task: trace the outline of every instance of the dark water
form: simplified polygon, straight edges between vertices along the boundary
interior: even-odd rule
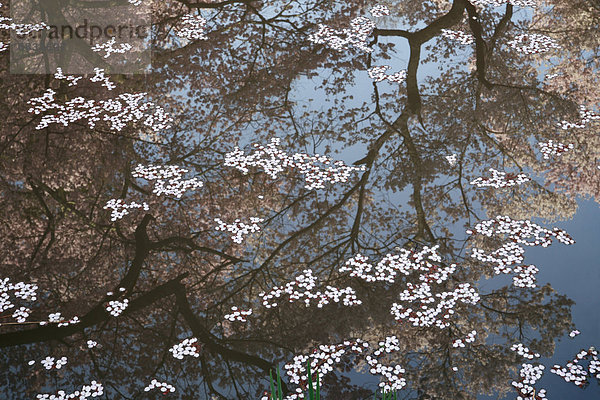
[[[306,364],[319,371],[323,399],[371,399],[377,389],[396,389],[399,399],[599,399],[600,362],[593,346],[600,344],[599,251],[600,139],[598,135],[600,4],[596,1],[487,0],[471,1],[322,2],[317,0],[192,2],[182,0],[157,3],[52,2],[3,4],[1,32],[8,48],[1,52],[0,223],[0,399],[260,399],[277,367],[283,370],[284,395],[306,389]],[[76,30],[86,20],[85,38],[60,29],[68,22]]]

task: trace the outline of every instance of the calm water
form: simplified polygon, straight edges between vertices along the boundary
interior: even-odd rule
[[[284,395],[291,400],[307,389],[307,362],[320,379],[323,399],[372,399],[375,392],[396,390],[398,399],[600,399],[600,362],[594,346],[600,345],[600,246],[600,168],[599,101],[600,4],[596,0],[358,1],[332,2],[318,0],[191,2],[19,2],[2,5],[0,173],[0,399],[270,399],[270,374],[281,368]]]

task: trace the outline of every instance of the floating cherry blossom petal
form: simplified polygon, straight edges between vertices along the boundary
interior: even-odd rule
[[[341,299],[343,306],[352,306],[362,304],[361,300],[357,299],[355,291],[351,288],[339,289],[331,286],[327,286],[324,292],[319,291],[313,292],[316,287],[317,278],[312,275],[312,270],[304,270],[303,274],[299,275],[292,281],[285,284],[285,286],[279,286],[275,287],[268,293],[263,292],[258,295],[262,298],[262,303],[267,309],[278,306],[276,299],[283,298],[284,295],[288,297],[288,301],[292,303],[300,300],[304,302],[307,307],[310,306],[312,300],[318,300],[317,307],[321,308],[331,302],[339,303]]]
[[[234,322],[236,321],[245,322],[247,321],[246,317],[252,314],[252,310],[251,308],[247,310],[241,309],[240,309],[236,306],[232,306],[231,309],[231,313],[225,315],[224,318],[229,321]]]
[[[354,47],[364,52],[369,53],[373,51],[368,45],[367,40],[375,27],[374,22],[367,18],[363,17],[357,17],[351,21],[350,28],[346,28],[338,30],[319,23],[319,28],[317,32],[309,35],[308,40],[317,44],[324,44],[335,50],[340,51]]]
[[[518,35],[512,40],[507,43],[510,47],[519,52],[526,54],[538,54],[547,52],[553,49],[558,49],[562,47],[553,39],[545,35],[529,33],[530,34],[522,34]]]
[[[197,338],[188,338],[177,344],[171,347],[169,350],[172,354],[174,358],[182,359],[186,356],[192,356],[196,358],[200,356],[199,350],[201,345],[197,344],[198,340]]]
[[[188,190],[194,190],[203,187],[203,182],[194,177],[186,180],[182,179],[183,175],[189,171],[176,165],[151,165],[145,166],[139,163],[132,174],[133,177],[145,179],[149,181],[156,181],[154,186],[153,193],[158,196],[163,195],[171,195],[177,198],[181,198],[184,193]]]
[[[187,14],[182,17],[180,21],[180,27],[175,30],[175,34],[181,38],[185,38],[189,40],[207,40],[208,38],[205,33],[205,28],[207,21],[202,17],[196,14]]]
[[[492,168],[489,169],[492,175],[490,178],[481,177],[469,182],[473,185],[480,187],[485,187],[502,188],[520,185],[531,180],[526,174],[514,174],[502,172],[496,170]]]
[[[295,170],[302,174],[306,183],[305,188],[309,190],[325,188],[325,183],[347,182],[352,172],[365,170],[364,166],[359,167],[347,166],[341,161],[333,161],[327,157],[318,155],[312,156],[302,153],[297,153],[290,156],[279,148],[280,139],[274,137],[267,146],[254,144],[254,151],[247,155],[236,146],[233,151],[226,154],[224,165],[236,168],[244,174],[248,174],[251,167],[262,168],[272,179],[276,179],[280,173],[287,169]]]
[[[122,218],[130,213],[129,210],[134,209],[138,209],[142,208],[143,210],[148,211],[150,206],[145,202],[140,204],[135,202],[126,203],[121,199],[110,199],[104,207],[104,209],[111,209],[111,221],[116,221]]]
[[[390,11],[388,7],[384,5],[376,5],[369,10],[370,14],[374,17],[381,17],[390,15]]]
[[[462,44],[467,45],[474,43],[475,39],[474,39],[473,35],[465,33],[461,31],[457,31],[446,29],[442,29],[442,35],[443,37],[457,41]]]
[[[376,82],[380,82],[384,80],[388,80],[389,82],[396,83],[400,83],[406,80],[407,72],[403,70],[390,75],[384,72],[391,68],[386,65],[383,66],[375,66],[368,69],[369,76],[372,80]]]

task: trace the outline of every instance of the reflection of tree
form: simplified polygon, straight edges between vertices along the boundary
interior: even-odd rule
[[[465,258],[464,246],[496,248],[503,243],[464,238],[456,229],[502,213],[516,219],[570,217],[575,207],[573,200],[535,182],[503,189],[477,188],[469,183],[492,167],[502,170],[545,169],[530,140],[550,137],[555,130],[553,115],[568,115],[574,105],[538,83],[533,60],[508,50],[504,42],[518,23],[509,4],[499,16],[492,9],[476,9],[468,1],[458,0],[433,18],[419,5],[399,2],[409,19],[428,23],[416,31],[377,28],[373,55],[367,56],[309,45],[306,38],[319,21],[346,26],[351,17],[362,14],[362,2],[347,2],[333,10],[328,2],[293,2],[286,10],[271,2],[161,3],[155,12],[165,48],[156,54],[158,73],[147,77],[113,77],[124,91],[148,91],[152,100],[168,108],[175,120],[173,128],[151,141],[138,136],[143,127],[133,126],[117,134],[103,125],[92,131],[84,124],[33,130],[38,121],[27,112],[26,101],[52,86],[61,100],[90,92],[97,100],[109,95],[93,86],[70,87],[49,77],[7,77],[1,110],[4,121],[1,138],[3,263],[7,276],[35,281],[48,295],[32,320],[58,310],[69,316],[77,314],[82,323],[65,327],[45,326],[35,328],[1,327],[0,346],[12,348],[2,362],[26,368],[22,357],[45,357],[49,352],[69,355],[69,372],[60,383],[97,376],[112,396],[139,396],[143,387],[136,380],[158,374],[176,387],[181,398],[204,398],[220,392],[223,398],[252,398],[267,386],[265,378],[274,364],[325,343],[336,343],[353,336],[374,343],[396,334],[402,348],[388,360],[405,367],[409,394],[421,398],[474,398],[480,393],[505,393],[508,375],[522,362],[507,348],[518,340],[549,356],[555,339],[570,327],[570,301],[547,286],[527,290],[508,285],[481,295],[479,304],[460,306],[447,329],[420,327],[394,321],[389,309],[409,283],[419,283],[418,274],[405,277],[392,284],[369,284],[337,271],[356,252],[377,259],[401,249],[414,250],[437,244],[445,264],[456,262],[461,268],[438,288],[450,292],[461,282],[475,282],[494,275],[491,266]],[[275,181],[256,168],[246,175],[222,165],[223,156],[242,135],[263,142],[277,134],[289,149],[314,153],[330,141],[335,151],[358,144],[367,150],[359,163],[366,168],[347,183],[309,192],[296,171],[286,171]],[[319,309],[288,302],[270,310],[255,303],[259,293],[289,281],[308,267],[324,286],[353,287],[364,305],[347,309],[331,304]],[[395,94],[379,83],[361,105],[350,101],[354,73],[366,75],[365,68],[395,54],[392,45],[385,41],[408,40],[410,52],[406,82]],[[152,195],[149,184],[130,175],[136,163],[182,164],[206,184],[176,200]],[[166,43],[170,30],[184,14],[200,9],[209,17],[208,41],[193,41],[169,48]],[[334,101],[327,111],[303,111],[296,86],[304,77],[326,76],[325,70],[332,72],[318,84]],[[260,232],[249,236],[241,246],[215,230],[214,217],[228,221],[255,216],[266,218]],[[475,35],[475,71],[439,36],[443,28],[463,29]],[[137,211],[112,224],[103,206],[109,198],[148,203],[150,210],[144,217]],[[199,338],[201,356],[180,361],[172,358],[167,349],[189,335]],[[331,398],[366,395],[341,375],[330,374]],[[464,61],[464,67],[446,67],[439,76],[416,79],[423,62]],[[115,320],[104,309],[109,290],[131,300],[127,309]],[[247,324],[222,320],[232,305],[254,308]],[[453,348],[453,341],[477,330],[477,341],[464,348]],[[32,375],[29,389],[41,391],[45,381]],[[22,393],[22,382],[10,381],[6,392]],[[449,167],[443,156],[457,153],[457,166]],[[85,349],[88,337],[102,344],[98,349]],[[407,204],[397,205],[402,195],[410,198]]]

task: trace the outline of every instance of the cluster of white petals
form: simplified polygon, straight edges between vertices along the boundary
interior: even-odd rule
[[[110,300],[106,306],[106,311],[108,311],[112,316],[117,317],[127,308],[129,304],[129,299],[125,299],[121,301],[117,300]]]
[[[147,127],[156,132],[169,128],[172,120],[162,108],[149,101],[143,102],[147,93],[122,93],[115,98],[99,101],[77,97],[62,104],[58,103],[55,97],[56,92],[49,87],[42,96],[33,98],[28,101],[31,106],[28,112],[43,116],[35,129],[41,130],[48,127],[52,124],[67,126],[74,122],[85,120],[90,128],[95,128],[97,122],[102,121],[107,122],[110,130],[121,131],[128,123],[141,121]]]
[[[388,254],[374,266],[368,262],[368,257],[358,254],[347,261],[344,266],[340,267],[339,272],[350,272],[350,276],[359,278],[369,282],[375,282],[380,281],[390,283],[394,283],[398,274],[408,275],[416,271],[424,272],[419,279],[423,281],[433,281],[440,283],[444,281],[455,271],[456,265],[444,266],[440,266],[441,258],[437,252],[439,245],[431,247],[424,246],[420,251],[415,252],[404,249],[400,249],[398,254]]]
[[[494,251],[487,253],[483,249],[475,248],[472,249],[471,257],[483,262],[495,264],[494,269],[495,274],[502,274],[500,273],[508,274],[512,272],[512,265],[521,263],[524,259],[524,255],[525,251],[524,248],[516,243],[510,242],[506,242],[501,247]]]
[[[111,221],[116,221],[122,218],[130,213],[129,210],[132,209],[138,209],[142,208],[143,210],[148,211],[149,207],[145,201],[141,204],[134,202],[127,204],[121,199],[110,199],[103,208],[106,209],[111,209]]]
[[[570,122],[565,120],[561,121],[558,125],[564,130],[575,128],[579,128],[580,129],[585,127],[589,122],[600,120],[600,114],[590,110],[584,105],[579,105],[579,114],[580,120],[577,122]]]
[[[98,343],[96,341],[92,340],[87,340],[86,344],[88,349],[94,348],[98,346]]]
[[[15,23],[12,18],[0,16],[0,29],[6,29],[13,30],[18,35],[27,35],[33,32],[48,29],[51,27],[43,22],[33,24]]]
[[[181,198],[184,193],[188,190],[194,190],[203,186],[203,182],[195,178],[184,180],[182,178],[185,173],[189,172],[188,170],[175,165],[151,165],[145,166],[139,163],[132,174],[133,177],[145,179],[149,181],[156,181],[154,184],[153,193],[158,196],[163,195],[171,195],[177,198]]]
[[[77,77],[73,75],[64,75],[62,68],[58,67],[56,73],[54,74],[54,78],[57,79],[61,80],[65,80],[68,82],[68,86],[76,86],[79,80],[80,80],[84,77],[80,76]]]
[[[536,274],[540,271],[537,267],[533,265],[518,265],[514,267],[512,272],[516,274],[513,278],[513,283],[515,287],[528,288],[534,288],[537,286],[535,282],[537,281]]]
[[[218,231],[227,231],[232,233],[231,239],[235,243],[239,244],[243,243],[245,236],[252,233],[259,232],[261,229],[258,224],[264,221],[264,219],[256,217],[250,217],[249,224],[243,223],[240,219],[236,219],[233,223],[229,224],[218,218],[213,219],[218,225],[214,228]]]
[[[402,70],[398,72],[391,74],[387,74],[386,71],[391,67],[386,65],[381,66],[373,66],[367,70],[370,78],[375,82],[380,82],[384,80],[388,80],[389,82],[396,83],[400,83],[405,81],[407,74],[406,70]]]
[[[45,369],[48,370],[55,368],[61,370],[62,366],[66,365],[68,361],[67,357],[63,357],[56,359],[54,357],[48,356],[41,361],[40,362]],[[28,364],[31,365],[35,364],[35,360],[31,360]]]
[[[582,389],[588,385],[590,377],[596,378],[600,384],[600,360],[598,356],[598,351],[593,347],[588,348],[590,349],[580,351],[577,355],[564,366],[558,365],[554,365],[550,371],[559,376],[567,382],[571,382]],[[588,362],[587,368],[581,363],[585,361]]]
[[[253,312],[251,308],[247,310],[241,309],[240,309],[236,306],[232,306],[231,309],[231,313],[225,315],[224,318],[229,321],[233,322],[235,321],[246,322],[247,320],[246,316],[252,315],[252,311]]]
[[[131,44],[127,43],[119,43],[118,47],[115,47],[116,42],[116,38],[112,37],[110,40],[104,43],[97,43],[90,48],[95,52],[104,52],[103,58],[107,58],[111,56],[111,54],[123,54],[129,51],[133,48]]]
[[[32,310],[26,307],[20,307],[14,311],[12,315],[12,316],[17,322],[22,323],[26,321],[29,316]]]
[[[208,38],[205,33],[205,28],[207,21],[202,17],[196,14],[186,14],[181,18],[180,23],[180,27],[175,30],[176,36],[190,40],[207,40]]]
[[[324,292],[319,291],[313,292],[317,285],[317,277],[313,276],[312,270],[305,270],[292,281],[287,283],[283,286],[274,287],[269,293],[262,292],[258,294],[262,299],[262,303],[266,308],[270,308],[278,306],[277,299],[287,296],[290,303],[297,301],[303,301],[308,308],[313,300],[318,300],[317,307],[320,308],[332,302],[339,303],[341,299],[343,306],[352,306],[362,304],[361,300],[357,299],[355,291],[350,286],[343,289],[339,289],[331,286],[327,286]]]
[[[409,303],[408,307],[397,302],[392,305],[391,312],[395,319],[399,321],[407,319],[413,326],[426,327],[436,326],[441,329],[450,326],[450,317],[456,313],[454,309],[459,302],[472,305],[476,304],[481,300],[477,290],[468,283],[460,283],[453,291],[445,291],[434,294],[429,283],[425,282],[416,285],[411,283],[406,284],[408,288],[399,294],[400,300],[404,303]]]
[[[196,358],[200,356],[199,350],[201,345],[197,344],[198,338],[188,338],[177,344],[171,347],[169,350],[172,354],[174,358],[178,359],[182,359],[186,356],[192,356]]]
[[[472,331],[468,333],[466,337],[464,339],[462,338],[455,339],[452,344],[453,348],[465,347],[467,343],[471,343],[475,341],[475,338],[477,334],[477,330],[472,330]]]
[[[442,29],[442,35],[443,37],[457,41],[462,44],[466,45],[474,43],[475,39],[474,39],[473,35],[460,31],[456,31],[447,29]]]
[[[40,320],[39,325],[46,325],[50,323],[56,323],[58,327],[63,327],[79,323],[80,321],[79,317],[77,316],[72,317],[71,319],[67,320],[62,316],[60,312],[55,312],[57,313],[50,313],[47,321],[41,321]]]
[[[104,70],[105,69],[98,68],[94,68],[95,75],[89,79],[92,82],[102,82],[101,86],[105,87],[107,90],[111,90],[115,88],[116,88],[116,84],[111,81],[109,77],[105,75]]]
[[[513,220],[507,216],[498,216],[493,219],[482,221],[475,226],[473,230],[467,230],[468,235],[476,233],[489,237],[495,236],[509,240],[496,250],[488,253],[482,249],[476,248],[472,249],[471,257],[483,262],[494,264],[494,274],[514,274],[513,283],[516,287],[527,288],[536,288],[536,274],[540,271],[535,265],[518,265],[523,262],[525,250],[523,246],[538,246],[546,247],[550,245],[555,237],[561,243],[569,245],[575,242],[566,231],[558,228],[546,229],[528,220]]]
[[[37,298],[37,293],[38,285],[26,283],[23,282],[11,283],[9,278],[0,279],[0,314],[5,311],[13,308],[14,310],[11,316],[19,323],[25,322],[31,313],[30,309],[24,306],[14,309],[15,305],[14,302],[18,299],[28,301],[35,301]]]
[[[576,329],[574,330],[569,333],[569,337],[573,338],[581,333],[579,330]]]
[[[389,366],[382,363],[380,359],[384,356],[400,350],[399,341],[396,336],[389,336],[378,343],[378,348],[369,355],[366,356],[366,360],[369,367],[369,372],[374,375],[381,375],[383,379],[378,386],[382,392],[389,392],[399,390],[406,386],[406,380],[404,377],[406,370],[399,365]]]
[[[381,17],[390,15],[390,11],[388,7],[384,5],[378,5],[380,4],[373,6],[369,11],[372,16],[378,18],[376,17]]]
[[[297,153],[290,156],[279,148],[280,138],[273,138],[269,144],[265,146],[257,144],[253,144],[254,150],[248,156],[236,146],[233,151],[226,154],[224,165],[236,168],[244,174],[248,174],[251,167],[257,167],[263,169],[265,173],[274,179],[285,169],[295,170],[302,174],[306,183],[305,188],[309,190],[325,188],[325,183],[347,182],[352,172],[365,170],[364,166],[359,167],[347,166],[341,161],[333,161],[327,157],[318,155],[312,156],[302,153]]]
[[[541,400],[546,399],[546,390],[544,389],[536,390],[534,386],[543,374],[544,366],[537,364],[538,365],[524,363],[519,371],[520,379],[511,383],[517,392],[516,400]]]
[[[517,343],[513,345],[512,345],[510,349],[515,352],[519,355],[527,359],[531,360],[535,358],[539,358],[541,354],[532,352],[530,349],[521,343]]]
[[[531,180],[527,175],[522,173],[517,175],[509,173],[501,172],[492,168],[488,169],[492,176],[488,178],[486,177],[480,177],[470,182],[470,184],[479,187],[487,187],[500,188],[511,187],[516,185],[520,185]]]
[[[559,228],[547,229],[529,220],[513,220],[507,216],[498,216],[492,219],[481,221],[471,230],[466,231],[469,234],[477,233],[488,237],[497,236],[505,237],[513,242],[528,246],[538,246],[547,247],[552,244],[553,238],[564,244],[569,245],[575,243],[569,234],[565,231]]]
[[[511,4],[518,7],[536,7],[537,4],[535,0],[471,0],[470,2],[477,7],[482,7],[487,6],[496,7],[501,6],[507,4]]]
[[[457,154],[455,153],[451,154],[453,155],[445,156],[445,158],[451,167],[454,167],[457,163]]]
[[[168,393],[169,392],[175,392],[175,387],[167,383],[157,381],[156,379],[153,379],[148,386],[145,387],[143,391],[147,392],[157,388],[164,394]]]
[[[307,369],[307,364],[310,359],[312,379],[316,386],[316,378],[317,372],[320,384],[324,376],[328,373],[332,371],[335,364],[340,362],[342,357],[351,354],[360,354],[368,347],[368,343],[358,339],[350,341],[350,339],[339,344],[329,345],[321,345],[312,353],[308,355],[298,355],[294,357],[292,362],[284,366],[291,382],[299,386],[293,394],[286,396],[286,400],[305,399],[304,390],[306,389],[308,380]]]
[[[9,49],[9,45],[6,43],[0,41],[0,52],[1,52],[5,51]]]
[[[339,30],[320,23],[319,28],[317,32],[309,35],[308,40],[317,44],[324,44],[333,49],[339,51],[347,49],[352,46],[364,52],[370,53],[372,50],[368,45],[367,39],[375,27],[375,23],[366,17],[357,17],[350,22],[350,28],[346,28]]]
[[[574,144],[564,144],[560,142],[554,142],[552,139],[547,142],[539,142],[538,145],[542,154],[544,159],[550,159],[551,156],[557,156],[574,148]]]
[[[522,34],[518,35],[512,40],[507,43],[510,47],[518,52],[526,54],[538,54],[547,52],[553,49],[558,49],[562,47],[553,39],[545,35],[539,34],[530,33],[526,34]]]
[[[95,381],[91,381],[90,385],[83,385],[81,389],[69,394],[62,390],[60,390],[55,394],[38,394],[36,397],[37,400],[86,400],[90,398],[93,398],[104,395],[104,389],[101,383]]]

